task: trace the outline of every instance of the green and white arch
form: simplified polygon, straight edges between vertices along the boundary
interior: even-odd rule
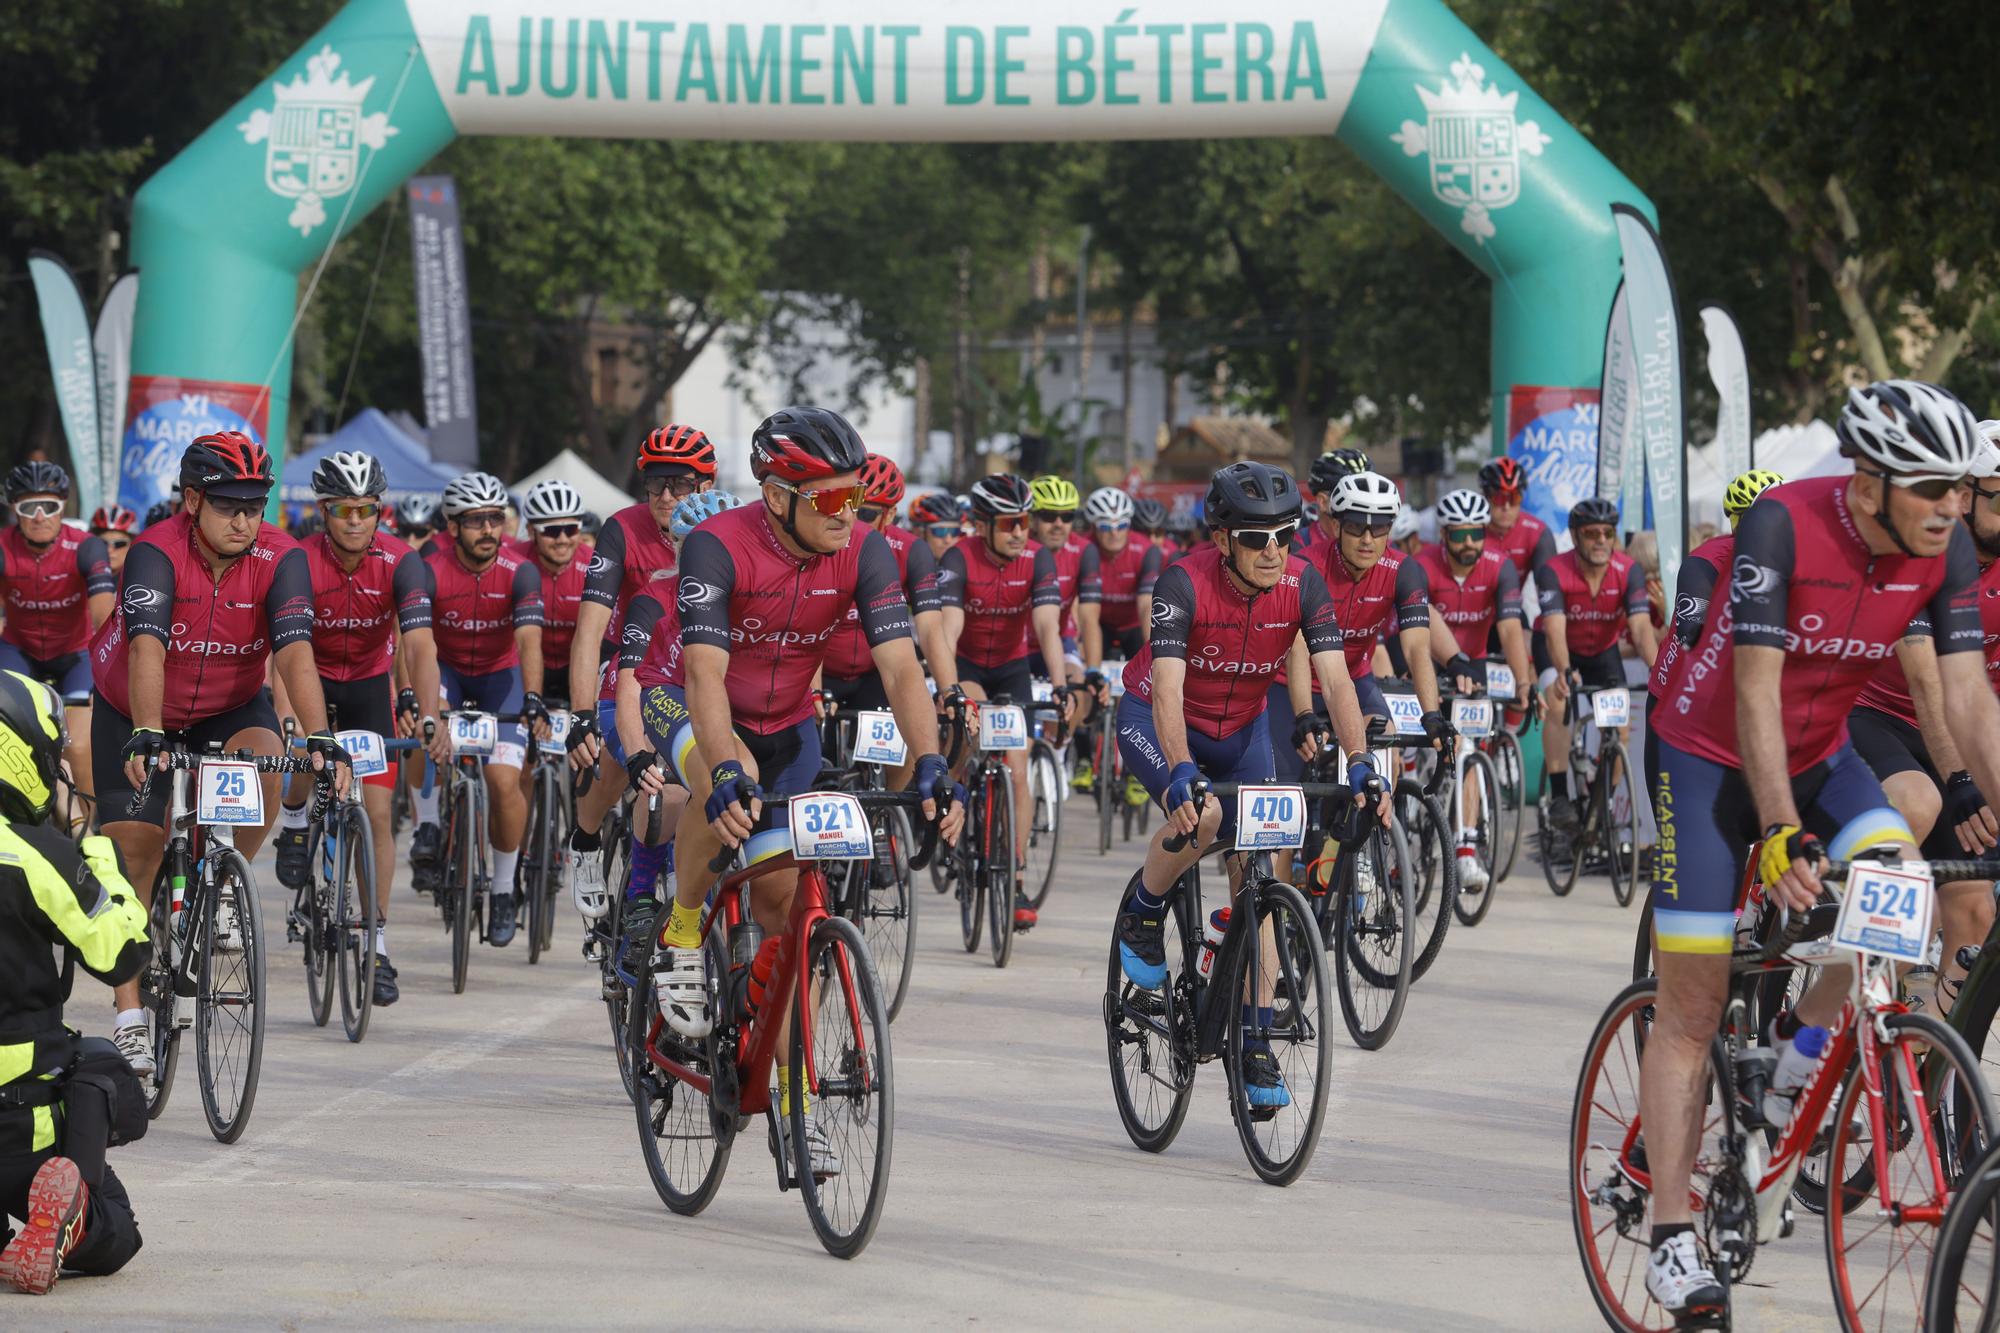
[[[747,0],[717,12],[637,0],[356,0],[141,189],[135,206],[134,259],[142,272],[121,493],[138,508],[165,490],[181,442],[213,423],[246,423],[261,437],[283,439],[299,282],[332,243],[459,134],[878,140],[1024,140],[1336,134],[1491,278],[1493,420],[1530,459],[1551,503],[1591,492],[1591,455],[1575,447],[1594,431],[1604,323],[1621,264],[1610,204],[1653,210],[1637,189],[1498,60],[1439,0],[1156,0],[1142,7],[1031,0],[985,6],[957,0]],[[1475,311],[1438,310],[1438,319],[1475,319]]]

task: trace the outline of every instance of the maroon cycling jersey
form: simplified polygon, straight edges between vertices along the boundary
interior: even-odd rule
[[[1186,661],[1183,707],[1187,726],[1218,740],[1236,733],[1264,712],[1270,684],[1302,631],[1310,654],[1340,650],[1343,634],[1322,575],[1302,558],[1291,556],[1277,586],[1250,596],[1241,590],[1224,567],[1222,553],[1212,546],[1194,551],[1163,574],[1155,588],[1149,642],[1126,667],[1122,677],[1128,693],[1152,703],[1152,664],[1156,657]]]
[[[1385,552],[1367,572],[1356,579],[1339,553],[1338,542],[1327,542],[1320,549],[1321,569],[1341,627],[1348,670],[1352,677],[1372,675],[1374,647],[1390,632],[1429,627],[1429,605],[1426,579],[1416,563],[1393,551]]]
[[[541,581],[535,561],[525,559],[503,545],[492,562],[479,571],[470,570],[460,561],[455,543],[441,551],[435,550],[425,560],[429,593],[433,607],[433,628],[439,661],[464,675],[484,675],[517,666],[520,660],[515,634],[517,628],[542,625]]]
[[[1032,611],[1037,607],[1061,605],[1053,554],[1035,545],[1003,565],[994,559],[982,536],[969,536],[962,539],[941,557],[933,583],[940,606],[962,608],[966,618],[955,649],[960,658],[979,667],[1002,666],[1033,652]]]
[[[17,524],[0,535],[0,583],[4,583],[5,626],[0,629],[0,639],[18,648],[27,657],[44,662],[83,650],[93,638],[86,599],[115,592],[117,585],[102,538],[61,523],[56,538],[39,553],[29,545]]]
[[[1126,546],[1116,554],[1100,552],[1100,586],[1101,624],[1106,631],[1123,632],[1139,626],[1138,597],[1151,595],[1163,565],[1160,550],[1135,533]]]
[[[1461,650],[1471,655],[1483,655],[1492,630],[1503,619],[1523,620],[1519,579],[1512,562],[1505,555],[1489,548],[1482,551],[1462,580],[1455,574],[1444,547],[1434,545],[1423,548],[1412,562],[1426,581],[1428,603],[1438,608]]]
[[[897,561],[899,582],[914,613],[939,610],[934,581],[936,562],[927,545],[913,533],[893,525],[880,532]],[[839,680],[855,680],[874,672],[875,666],[868,641],[862,630],[858,606],[851,605],[827,646],[822,675]],[[861,541],[871,529],[857,522],[852,541]]]
[[[1553,533],[1543,521],[1523,511],[1512,527],[1502,533],[1489,525],[1486,549],[1497,550],[1511,560],[1520,579],[1528,580],[1556,556]]]
[[[880,533],[870,531],[833,554],[796,557],[781,544],[761,505],[727,510],[690,532],[681,555],[677,600],[683,644],[717,646],[731,653],[726,679],[733,723],[764,735],[787,729],[813,715],[810,682],[821,667],[826,646],[853,603],[859,605],[862,630],[870,646],[912,636],[911,616],[890,546]],[[667,664],[664,683],[685,686],[685,657]]]
[[[275,649],[311,641],[313,630],[312,584],[305,554],[289,535],[263,522],[247,551],[230,562],[217,579],[197,548],[194,518],[184,511],[147,528],[128,550],[117,608],[99,628],[90,645],[94,684],[105,701],[128,719],[132,717],[129,676],[130,640],[150,636],[166,646],[162,722],[169,729],[180,729],[247,704],[264,687],[267,661]]]
[[[1855,703],[1900,718],[1914,728],[1919,725],[1899,657],[1891,655],[1865,685]],[[1981,572],[1976,585],[1977,601],[1989,684],[2000,691],[2000,560],[1987,565]],[[1930,627],[1914,625],[1909,632],[1924,633]]]
[[[1579,554],[1573,550],[1562,553],[1536,571],[1542,617],[1559,614],[1565,618],[1564,637],[1571,659],[1596,656],[1615,648],[1632,615],[1647,616],[1651,613],[1642,572],[1628,554],[1614,549],[1596,590],[1590,588]]]
[[[1079,631],[1075,615],[1075,606],[1080,601],[1092,604],[1101,603],[1100,555],[1094,542],[1073,532],[1061,547],[1052,549],[1060,597],[1061,615],[1060,635],[1070,639],[1077,638]],[[1040,544],[1030,541],[1029,551],[1041,549]]]
[[[568,665],[580,606],[588,575],[589,561],[580,547],[558,573],[551,574],[539,559],[534,540],[530,538],[510,544],[510,549],[534,566],[540,576],[543,617],[542,655],[545,669],[565,669]]]
[[[432,610],[423,558],[398,538],[379,530],[351,573],[341,563],[340,556],[324,532],[312,536],[303,544],[314,600],[313,648],[318,672],[325,679],[340,681],[367,680],[387,673],[393,665],[395,628],[405,632],[432,626]]]
[[[1721,571],[1730,567],[1734,545],[1734,532],[1712,537],[1688,555],[1681,565],[1678,576],[1670,630],[1662,640],[1648,684],[1648,692],[1657,699],[1674,663],[1699,637]]]
[[[1780,704],[1790,773],[1796,775],[1833,754],[1847,739],[1846,719],[1861,691],[1904,636],[1929,633],[1939,654],[1981,649],[1979,574],[1971,536],[1960,524],[1943,556],[1872,555],[1847,501],[1848,476],[1813,478],[1774,486],[1743,517],[1737,530],[1728,598],[1713,597],[1698,641],[1681,655],[1663,686],[1653,723],[1664,743],[1732,767],[1739,767],[1733,653],[1738,644],[1784,649]]]
[[[614,641],[617,618],[634,595],[655,583],[671,584],[676,575],[676,552],[668,536],[660,530],[647,504],[639,503],[619,511],[604,522],[588,562],[584,599],[614,609]]]
[[[617,661],[618,671],[634,671],[641,687],[667,684],[669,673],[678,671],[682,645],[677,598],[662,599],[652,590],[635,596],[625,611]]]

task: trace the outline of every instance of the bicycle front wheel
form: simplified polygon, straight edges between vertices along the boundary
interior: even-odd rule
[[[1996,1260],[2000,1229],[2000,1146],[1995,1146],[1975,1168],[1947,1214],[1926,1284],[1923,1327],[1929,1329],[1988,1330],[2000,1320],[2000,1260]]]
[[[177,952],[172,936],[170,891],[164,866],[155,883],[148,921],[151,950],[148,962],[139,977],[141,1004],[151,1019],[156,1072],[152,1079],[142,1080],[147,1096],[149,1118],[157,1118],[164,1110],[170,1094],[180,1046],[174,989],[174,971]]]
[[[1922,1293],[1945,1214],[1962,1183],[1996,1140],[1996,1116],[1973,1052],[1959,1034],[1929,1014],[1894,1014],[1883,1019],[1890,1040],[1877,1049],[1879,1064],[1870,1077],[1848,1079],[1834,1105],[1828,1161],[1832,1197],[1826,1212],[1826,1247],[1836,1313],[1844,1329],[1920,1327]],[[1870,1103],[1866,1089],[1872,1082],[1880,1088],[1880,1107]],[[1878,1152],[1887,1158],[1887,1173],[1861,1168],[1879,1163]]]
[[[1601,764],[1598,780],[1602,787],[1601,807],[1609,876],[1616,901],[1621,906],[1629,906],[1639,885],[1640,863],[1640,803],[1626,746],[1619,742],[1610,742]]]
[[[720,1044],[716,1033],[700,1044],[685,1042],[660,1023],[649,957],[636,963],[634,995],[643,1001],[632,1004],[626,1028],[617,1038],[632,1074],[629,1083],[643,1157],[656,1192],[673,1213],[690,1216],[700,1213],[713,1200],[726,1170],[735,1132],[734,1116],[722,1114],[709,1096],[655,1065],[646,1053],[648,1035],[656,1026],[675,1059],[714,1078]],[[714,931],[705,948],[714,1004],[713,981],[727,975],[726,945],[721,931]]]
[[[1277,1186],[1289,1185],[1309,1165],[1321,1132],[1331,1085],[1329,978],[1317,924],[1304,897],[1290,885],[1267,881],[1255,891],[1257,933],[1238,956],[1238,965],[1222,996],[1252,997],[1257,1016],[1252,1026],[1239,1021],[1229,1023],[1229,1088],[1233,1115],[1247,1158],[1260,1179]],[[1280,1080],[1275,1088],[1249,1082],[1244,1058],[1258,1047],[1268,1052]]]
[[[1510,874],[1518,853],[1526,804],[1524,766],[1518,739],[1510,732],[1503,729],[1495,735],[1491,756],[1498,793],[1499,818],[1496,822],[1493,877],[1496,884]]]
[[[879,1222],[885,1200],[892,1153],[895,1103],[889,1017],[878,975],[860,932],[845,918],[826,917],[815,924],[809,944],[809,983],[798,997],[790,1048],[793,1083],[789,1124],[795,1173],[810,1222],[824,1247],[837,1258],[852,1259],[866,1247]],[[835,1161],[835,1171],[815,1176],[809,1137],[818,1139]],[[804,1041],[808,1029],[812,1034],[809,1058]]]
[[[1452,907],[1458,920],[1468,927],[1478,925],[1489,912],[1500,881],[1506,873],[1502,854],[1510,865],[1513,853],[1507,846],[1510,822],[1518,834],[1518,809],[1509,816],[1497,764],[1489,755],[1475,750],[1467,756],[1463,788],[1473,793],[1479,809],[1470,824],[1475,840],[1475,855],[1488,876],[1485,886],[1473,890],[1462,881]]]
[[[360,1042],[365,1037],[371,1014],[376,961],[373,935],[376,916],[375,868],[371,826],[365,810],[359,802],[349,802],[342,812],[336,873],[333,881],[331,935],[335,967],[338,974],[344,1027],[350,1042]]]
[[[1062,809],[1067,788],[1055,751],[1045,742],[1037,741],[1031,753],[1028,789],[1030,811],[1025,833],[1027,867],[1025,885],[1030,904],[1039,910],[1049,896],[1058,859]]]
[[[1094,793],[1097,803],[1099,830],[1098,848],[1100,855],[1108,854],[1111,847],[1114,816],[1123,800],[1123,774],[1118,751],[1114,716],[1106,715],[1101,718],[1098,730],[1098,748],[1094,773]]]
[[[983,830],[985,842],[985,894],[992,961],[997,968],[1005,968],[1010,960],[1015,931],[1016,861],[1014,834],[1014,790],[1009,776],[1004,771],[989,784],[989,807]]]
[[[1575,886],[1579,875],[1589,831],[1587,826],[1570,839],[1565,839],[1551,821],[1545,801],[1536,808],[1538,826],[1537,853],[1547,885],[1557,897],[1567,896]]]
[[[891,1021],[895,1019],[906,996],[913,966],[916,940],[916,902],[909,864],[912,837],[907,813],[899,808],[889,808],[877,817],[877,860],[853,867],[853,873],[866,878],[866,889],[859,916],[871,953],[877,961],[885,987]],[[884,841],[888,849],[886,859],[881,852]]]
[[[1414,937],[1410,927],[1414,909],[1413,878],[1409,855],[1399,827],[1373,830],[1357,848],[1341,856],[1341,893],[1335,907],[1334,935],[1335,967],[1343,1018],[1356,1045],[1365,1050],[1378,1050],[1388,1042],[1398,1025],[1408,995],[1414,959]]]
[[[476,890],[475,875],[476,856],[473,841],[477,834],[476,823],[472,818],[471,803],[465,783],[456,784],[448,838],[452,854],[449,861],[448,904],[448,924],[451,934],[452,989],[455,994],[463,993],[467,982],[471,945],[473,936],[472,907]]]
[[[201,1095],[210,1130],[219,1142],[234,1143],[246,1129],[256,1095],[264,1035],[264,966],[261,911],[248,865],[234,848],[212,846],[207,855],[212,883],[199,945],[203,952],[196,999],[195,1035]]]
[[[527,963],[537,964],[552,934],[550,891],[554,873],[552,835],[557,802],[550,775],[538,767],[533,779],[522,855],[517,865],[517,909],[523,913],[527,944]]]
[[[1403,780],[1396,785],[1395,817],[1400,821],[1410,850],[1415,881],[1413,910],[1410,918],[1416,943],[1411,980],[1420,979],[1438,956],[1452,920],[1461,892],[1454,838],[1441,805],[1414,782]]]
[[[1188,1110],[1194,1079],[1194,977],[1188,973],[1182,925],[1186,910],[1183,900],[1191,880],[1175,885],[1163,910],[1164,952],[1169,972],[1159,991],[1144,988],[1126,978],[1114,924],[1103,1008],[1114,1097],[1123,1126],[1136,1147],[1149,1152],[1161,1152],[1175,1139]]]
[[[333,884],[322,880],[319,870],[324,852],[323,826],[315,823],[309,834],[308,855],[312,876],[305,888],[297,892],[296,900],[304,904],[304,920],[298,924],[304,936],[304,963],[310,1013],[315,1026],[324,1027],[330,1019],[335,981]]]

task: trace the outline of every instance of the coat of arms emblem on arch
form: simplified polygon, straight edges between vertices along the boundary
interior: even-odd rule
[[[1410,156],[1429,155],[1431,192],[1441,201],[1461,211],[1461,229],[1481,244],[1498,233],[1491,214],[1517,200],[1520,190],[1520,154],[1539,156],[1550,140],[1535,121],[1516,121],[1517,92],[1503,92],[1486,81],[1484,68],[1463,53],[1436,90],[1414,85],[1428,115],[1423,125],[1407,119],[1391,137]]]
[[[380,149],[397,130],[388,125],[388,113],[364,113],[363,105],[375,81],[372,76],[356,83],[340,68],[341,57],[328,45],[308,59],[306,72],[285,83],[273,83],[273,109],[256,109],[236,127],[250,144],[266,143],[265,183],[274,193],[297,200],[287,220],[305,236],[327,221],[324,201],[346,194],[355,184],[361,148]]]

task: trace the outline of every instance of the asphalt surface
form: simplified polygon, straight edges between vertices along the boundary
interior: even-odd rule
[[[389,935],[404,998],[376,1016],[363,1044],[310,1023],[297,950],[273,951],[265,1062],[252,1125],[237,1145],[218,1145],[205,1128],[188,1050],[169,1107],[144,1141],[113,1154],[138,1210],[145,1247],[119,1276],[64,1280],[49,1298],[0,1297],[0,1325],[310,1327],[445,1322],[487,1325],[1147,1327],[1221,1325],[1431,1330],[1601,1328],[1581,1278],[1565,1195],[1564,1138],[1581,1050],[1598,1013],[1627,978],[1638,908],[1618,909],[1604,879],[1585,879],[1568,899],[1552,898],[1526,856],[1478,929],[1455,928],[1384,1051],[1334,1044],[1335,1093],[1315,1160],[1291,1188],[1270,1188],[1252,1175],[1229,1119],[1220,1065],[1203,1066],[1185,1128],[1164,1154],[1141,1153],[1125,1138],[1112,1100],[1100,1009],[1115,902],[1141,850],[1135,841],[1101,858],[1076,829],[1039,928],[1019,939],[1006,971],[960,949],[955,909],[923,884],[912,991],[893,1030],[898,1113],[887,1211],[869,1249],[849,1264],[823,1253],[795,1195],[781,1195],[758,1128],[740,1138],[719,1197],[696,1219],[668,1214],[647,1179],[577,922],[565,906],[553,956],[530,968],[523,945],[476,949],[467,993],[450,994],[446,935],[399,867]],[[1825,1327],[1831,1322],[1821,1224],[1808,1215],[1794,1238],[1766,1250],[1735,1300],[1741,1328]],[[70,1013],[86,1031],[109,1028],[109,999],[83,978]],[[258,860],[268,934],[282,939],[283,907],[268,854]]]

